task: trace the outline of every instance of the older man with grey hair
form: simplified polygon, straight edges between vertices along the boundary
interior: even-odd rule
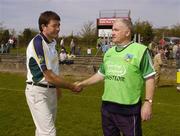
[[[142,136],[141,124],[141,120],[145,121],[150,119],[152,114],[152,105],[154,90],[154,77],[155,73],[151,58],[148,51],[147,47],[141,44],[131,41],[133,32],[133,28],[132,24],[130,20],[122,19],[118,19],[114,21],[112,32],[112,40],[115,46],[111,48],[106,52],[104,56],[103,63],[100,67],[97,73],[91,77],[81,82],[76,84],[83,87],[99,82],[98,81],[104,80],[104,93],[102,97],[102,124],[103,132],[104,136],[120,136],[121,133],[126,136]],[[145,89],[145,97],[142,102],[142,94]]]

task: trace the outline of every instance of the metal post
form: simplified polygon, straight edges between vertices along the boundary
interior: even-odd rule
[[[137,35],[138,34],[134,34],[134,36],[133,41],[136,42],[136,38],[138,37],[136,37]]]
[[[18,56],[18,51],[19,45],[18,47],[19,43],[19,38],[17,38],[17,42],[16,49],[16,56]]]
[[[141,43],[141,37],[139,33],[138,36],[138,43]]]

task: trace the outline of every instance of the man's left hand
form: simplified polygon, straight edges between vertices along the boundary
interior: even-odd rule
[[[141,115],[142,121],[146,121],[151,119],[152,115],[152,103],[147,102],[143,102],[145,103],[142,105],[141,111]]]

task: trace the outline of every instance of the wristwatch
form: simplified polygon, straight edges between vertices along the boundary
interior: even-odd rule
[[[146,99],[143,101],[148,102],[151,104],[152,104],[152,99]]]

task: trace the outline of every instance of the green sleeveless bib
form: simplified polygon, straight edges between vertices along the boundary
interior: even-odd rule
[[[140,63],[144,53],[146,51],[147,47],[143,45],[136,43],[132,43],[126,47],[121,51],[116,51],[116,47],[112,47],[112,48],[108,50],[104,57],[104,62],[105,82],[105,89],[102,98],[103,101],[109,101],[121,104],[128,104],[126,105],[136,104],[139,100],[141,96],[142,91],[144,88],[144,80],[142,76],[142,74],[140,70]]]

